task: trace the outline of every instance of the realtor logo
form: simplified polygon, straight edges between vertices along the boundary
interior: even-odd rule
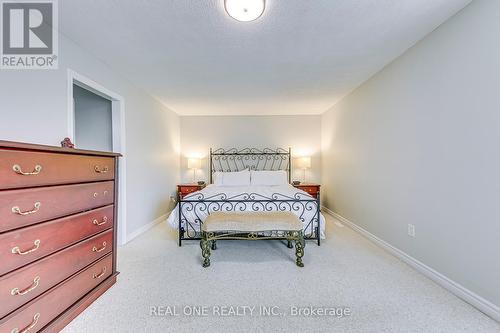
[[[57,69],[58,63],[57,50],[58,52],[57,11],[57,2],[53,0],[23,1],[1,0],[1,11],[0,15],[1,19],[1,56],[0,69]]]

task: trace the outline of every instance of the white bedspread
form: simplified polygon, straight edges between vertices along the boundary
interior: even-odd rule
[[[307,193],[288,184],[287,185],[269,186],[223,186],[209,185],[202,190],[188,195],[184,199],[189,199],[196,200],[197,195],[202,194],[204,199],[217,200],[223,199],[222,194],[227,198],[236,197],[241,200],[240,194],[255,194],[256,199],[272,198],[277,193],[279,199],[287,199],[281,195],[293,198],[298,194],[302,200],[310,197]],[[193,211],[187,211],[183,203],[183,216],[189,221],[195,221],[197,216],[203,221],[209,214],[205,211],[197,211],[196,215]],[[305,228],[313,218],[316,213],[315,206],[314,209],[308,210],[291,211],[298,215],[302,214]],[[167,220],[171,227],[177,229],[178,225],[179,214],[178,209],[179,205],[177,205],[170,215]],[[324,216],[320,213],[320,235],[323,240],[325,237],[325,221]],[[246,204],[244,210],[248,211],[252,211],[252,204]]]

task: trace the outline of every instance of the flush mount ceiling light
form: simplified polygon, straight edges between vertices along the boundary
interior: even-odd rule
[[[229,16],[239,21],[247,22],[255,20],[260,17],[263,13],[265,8],[265,0],[224,0],[225,9]]]

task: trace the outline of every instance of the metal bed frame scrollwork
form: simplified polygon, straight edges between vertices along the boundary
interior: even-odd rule
[[[256,193],[244,193],[232,196],[222,193],[212,195],[208,197],[201,193],[196,192],[183,198],[178,198],[178,230],[179,234],[178,245],[181,246],[183,240],[201,240],[201,226],[203,222],[202,217],[216,211],[237,211],[241,212],[250,211],[256,212],[275,211],[290,211],[295,213],[304,225],[303,234],[305,240],[315,240],[320,246],[320,197],[314,198],[306,193],[296,193],[292,196],[278,193],[267,196]],[[272,149],[268,148],[260,149],[252,148],[238,149],[234,148],[228,149],[219,148],[214,150],[210,148],[209,165],[209,179],[212,184],[214,172],[235,172],[247,169],[258,171],[274,171],[283,170],[287,172],[289,182],[291,182],[291,149]],[[268,239],[283,239],[280,237],[273,237],[273,235],[260,234],[256,236]]]

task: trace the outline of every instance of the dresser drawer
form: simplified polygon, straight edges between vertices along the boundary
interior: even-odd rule
[[[186,196],[197,191],[199,191],[203,189],[204,187],[204,185],[200,185],[196,184],[197,185],[192,184],[186,185],[188,184],[177,185],[178,189],[178,193],[180,198],[182,199]]]
[[[182,187],[180,191],[181,194],[184,195],[184,196],[197,191],[200,190],[196,187]]]
[[[0,234],[0,276],[17,268],[32,262],[38,259],[100,232],[113,226],[113,206],[109,206],[102,208],[43,223],[37,225]]]
[[[320,190],[319,186],[315,185],[307,186],[309,185],[300,185],[295,187],[302,190],[306,192],[312,196],[316,198],[317,198],[317,196],[320,191]]]
[[[304,191],[310,194],[316,194],[318,190],[316,187],[308,186],[303,186],[305,187],[300,188]]]
[[[30,327],[29,333],[37,332],[54,319],[65,310],[112,274],[112,256],[108,255],[88,268],[81,272],[24,306],[19,310],[8,316],[0,321],[0,333],[10,333],[17,328],[20,332]]]
[[[41,294],[108,253],[113,249],[113,228],[107,231],[72,246],[22,268],[0,278],[0,295],[2,295],[2,301],[0,304],[0,318],[1,318]]]
[[[0,232],[25,226],[76,213],[98,207],[112,204],[114,200],[114,181],[103,182],[73,185],[56,186],[17,190],[0,191]]]
[[[10,150],[0,150],[0,189],[8,189],[26,187],[52,185],[85,182],[89,182],[114,179],[114,158],[109,157],[87,156],[65,154],[38,152]]]

